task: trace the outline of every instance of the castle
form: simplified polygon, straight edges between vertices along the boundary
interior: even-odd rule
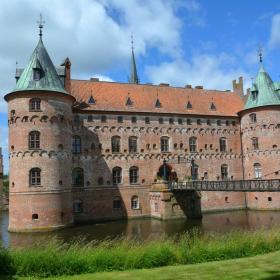
[[[267,178],[279,178],[280,160],[280,83],[273,82],[261,63],[259,71],[248,94],[244,96],[242,78],[233,82],[233,91],[206,90],[201,86],[172,87],[167,84],[140,84],[133,49],[132,50],[130,83],[124,83],[99,81],[96,77],[89,80],[76,80],[71,78],[71,63],[68,57],[60,67],[54,66],[43,44],[41,26],[39,41],[25,69],[16,69],[16,88],[5,96],[8,106],[10,165],[9,231],[36,231],[57,229],[74,223],[140,217],[154,217],[163,219],[198,216],[200,212],[249,208],[254,209],[280,209],[280,195],[276,193],[206,192],[174,195],[164,188],[165,181],[196,180],[222,181]]]

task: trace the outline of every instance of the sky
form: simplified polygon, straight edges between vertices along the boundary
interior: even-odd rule
[[[280,80],[279,58],[280,54],[280,0],[128,0],[10,0],[0,2],[0,145],[3,149],[5,173],[8,173],[8,144],[7,105],[2,97],[14,89],[15,83],[14,75],[17,61],[20,68],[24,68],[38,40],[38,31],[37,22],[41,12],[45,22],[43,33],[43,41],[55,65],[60,65],[65,58],[69,57],[72,63],[72,77],[82,79],[97,77],[103,80],[127,82],[129,74],[129,67],[131,52],[131,33],[134,37],[134,45],[139,77],[142,83],[169,83],[173,86],[183,86],[187,84],[201,85],[209,89],[232,89],[232,81],[240,76],[244,77],[245,88],[249,87],[259,68],[258,48],[263,48],[264,65],[274,81]]]

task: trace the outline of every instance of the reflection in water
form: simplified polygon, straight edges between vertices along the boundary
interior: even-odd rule
[[[177,220],[163,221],[152,219],[137,219],[125,221],[118,221],[87,225],[81,225],[53,232],[37,233],[10,233],[7,231],[8,225],[8,213],[4,212],[0,213],[0,239],[5,246],[27,246],[39,242],[48,242],[52,237],[56,237],[61,240],[68,242],[83,238],[87,241],[96,240],[102,240],[106,238],[111,238],[123,237],[134,238],[142,240],[157,238],[162,235],[173,236],[184,232],[195,227],[199,228],[204,232],[227,232],[236,229],[254,229],[262,227],[270,227],[273,225],[280,225],[280,211],[234,211],[218,213],[204,214],[202,220]]]

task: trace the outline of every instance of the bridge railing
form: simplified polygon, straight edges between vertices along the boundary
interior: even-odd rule
[[[169,190],[174,190],[207,191],[224,191],[259,192],[280,192],[280,179],[264,180],[258,179],[256,180],[237,180],[215,181],[189,181],[173,182],[169,182]]]

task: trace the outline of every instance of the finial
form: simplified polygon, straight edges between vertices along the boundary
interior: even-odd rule
[[[16,71],[18,68],[18,61],[16,61]]]
[[[259,47],[258,52],[260,64],[261,63],[263,62],[263,51],[262,47]]]
[[[42,15],[40,12],[40,19],[41,20],[37,21],[39,30],[39,35],[41,39],[42,36],[42,30],[44,26],[45,22],[46,21],[43,21]]]
[[[132,52],[134,49],[134,42],[133,33],[131,33],[131,44]]]

